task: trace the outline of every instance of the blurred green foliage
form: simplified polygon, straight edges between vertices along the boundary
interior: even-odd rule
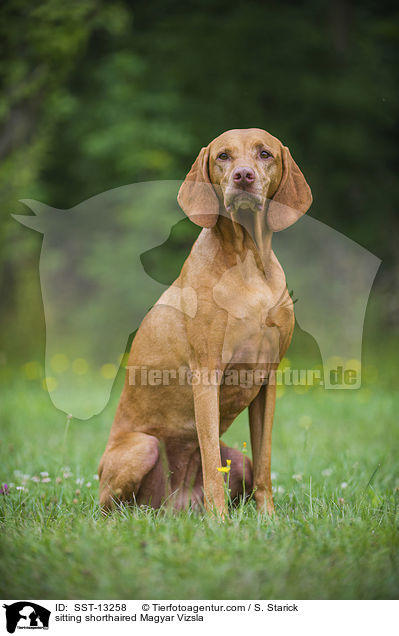
[[[392,279],[398,267],[396,240],[398,229],[397,133],[399,12],[395,3],[367,0],[359,4],[343,0],[287,2],[186,1],[184,9],[176,0],[146,3],[129,0],[108,3],[97,0],[45,0],[36,5],[25,0],[9,0],[0,7],[0,33],[3,46],[0,67],[2,94],[0,105],[0,235],[2,330],[14,355],[25,356],[27,349],[40,350],[44,341],[43,318],[38,272],[41,236],[17,225],[9,215],[26,211],[17,201],[24,198],[39,199],[56,208],[69,208],[95,194],[136,181],[183,178],[201,147],[228,128],[263,127],[287,144],[312,187],[315,202],[310,213],[352,238],[384,260],[378,281],[386,322],[397,322],[397,308],[391,301]],[[152,264],[156,276],[171,283],[198,230],[185,221],[172,233],[171,249],[161,252],[165,262]],[[151,254],[145,264],[151,267]]]

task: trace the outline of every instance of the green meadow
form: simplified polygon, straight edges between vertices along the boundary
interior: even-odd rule
[[[1,533],[0,550],[0,596],[4,598],[180,599],[392,599],[399,595],[399,474],[398,470],[399,436],[397,421],[399,398],[390,387],[395,368],[388,352],[381,365],[382,375],[374,364],[365,365],[363,387],[359,390],[324,390],[318,387],[280,387],[274,429],[273,456],[273,477],[277,518],[258,517],[252,501],[233,509],[225,523],[189,510],[176,515],[167,510],[123,508],[103,519],[98,506],[97,465],[105,445],[123,378],[120,372],[107,408],[101,414],[87,421],[71,420],[54,408],[40,378],[28,380],[23,368],[4,379],[1,405],[0,476],[4,491],[0,496]],[[249,440],[247,413],[241,414],[223,439],[239,448]]]

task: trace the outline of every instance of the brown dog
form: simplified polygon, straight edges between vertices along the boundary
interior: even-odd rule
[[[133,342],[125,384],[107,446],[99,467],[101,507],[106,511],[117,501],[159,506],[168,499],[176,509],[203,501],[206,508],[215,510],[223,516],[226,512],[223,476],[218,469],[230,459],[229,485],[232,499],[253,490],[258,511],[274,511],[271,478],[271,442],[276,386],[270,379],[290,344],[294,323],[293,304],[287,291],[284,273],[271,248],[272,233],[288,227],[307,211],[312,201],[310,189],[286,147],[277,139],[261,129],[230,130],[219,136],[200,152],[179,192],[178,201],[184,212],[203,229],[183,267],[179,277],[145,317]],[[226,447],[219,439],[240,412],[248,406],[253,464],[237,450]],[[236,381],[242,370],[258,381],[246,382]]]

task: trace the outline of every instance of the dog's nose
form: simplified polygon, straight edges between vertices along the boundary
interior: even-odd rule
[[[233,180],[235,185],[242,187],[244,187],[253,183],[255,179],[255,174],[253,169],[249,167],[242,166],[235,169],[233,173]]]

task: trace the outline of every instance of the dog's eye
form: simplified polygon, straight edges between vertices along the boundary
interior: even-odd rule
[[[260,153],[260,157],[263,159],[268,159],[266,158],[272,157],[271,153],[265,150],[262,150]]]
[[[222,160],[223,161],[227,160],[229,158],[227,153],[225,152],[223,152],[218,155],[218,159]]]

